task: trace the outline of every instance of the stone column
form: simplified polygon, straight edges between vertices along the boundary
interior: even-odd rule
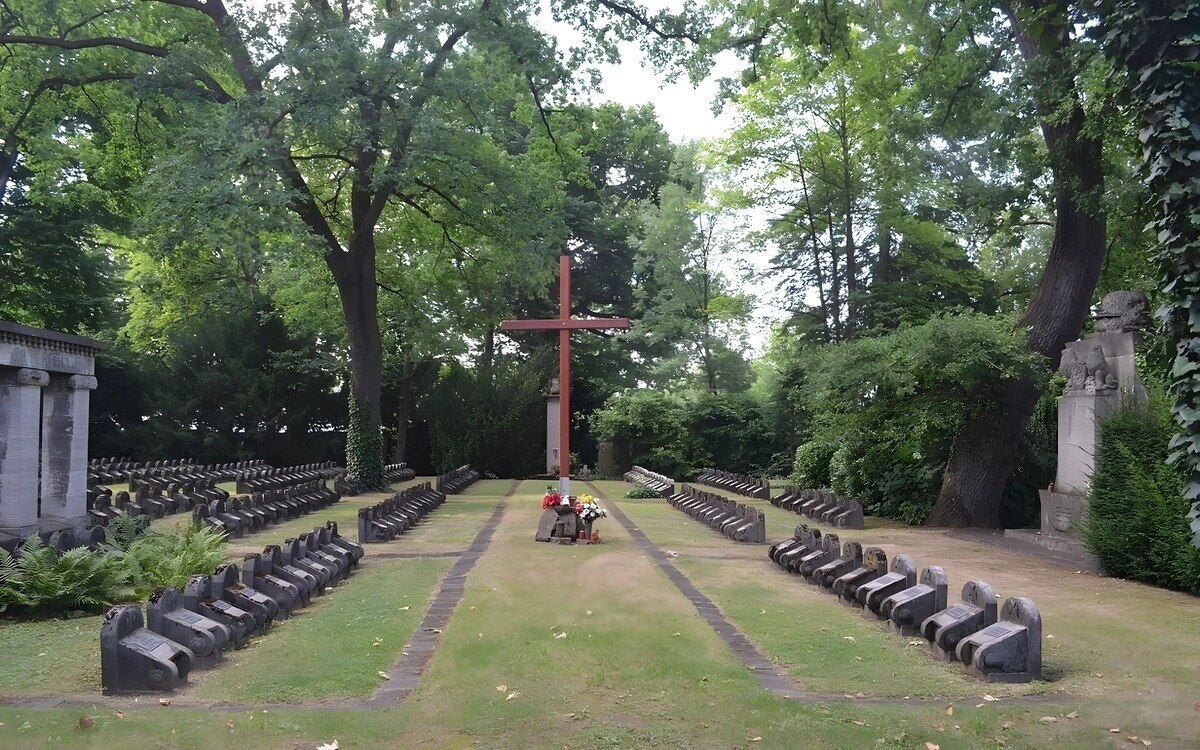
[[[45,370],[25,368],[0,368],[0,543],[26,538],[38,530],[39,435],[42,388],[49,383],[49,375]]]
[[[553,475],[556,471],[560,464],[559,455],[560,432],[559,428],[560,414],[560,396],[558,392],[552,392],[546,396],[547,411],[546,422],[546,436],[547,440],[546,467],[547,473]]]
[[[41,489],[41,512],[39,521],[42,531],[51,531],[69,528],[80,532],[85,528],[87,519],[86,496],[88,433],[90,391],[97,387],[96,377],[85,375],[55,375],[43,394],[42,412]]]

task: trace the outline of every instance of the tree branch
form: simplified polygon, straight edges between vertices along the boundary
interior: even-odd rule
[[[700,40],[696,34],[680,31],[668,31],[659,26],[657,22],[646,15],[640,9],[610,0],[597,0],[597,4],[609,9],[618,15],[627,17],[639,24],[648,31],[664,40],[687,41],[699,44]]]
[[[70,40],[53,37],[0,34],[0,44],[8,44],[42,46],[73,50],[103,47],[116,47],[147,55],[158,57],[166,57],[170,51],[165,47],[150,45],[119,37],[101,37],[78,40]]]

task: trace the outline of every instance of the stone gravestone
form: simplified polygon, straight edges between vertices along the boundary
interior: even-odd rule
[[[104,345],[91,339],[0,321],[0,544],[10,549],[35,532],[70,530],[81,533],[87,524],[86,496],[90,391],[96,389],[95,355]]]
[[[1066,345],[1059,368],[1068,378],[1058,409],[1058,463],[1055,481],[1051,488],[1040,491],[1041,508],[1040,535],[1024,530],[1007,530],[1004,534],[1029,540],[1093,568],[1097,567],[1095,559],[1088,551],[1077,529],[1086,517],[1087,496],[1100,443],[1100,425],[1127,403],[1144,404],[1147,392],[1137,376],[1134,354],[1140,332],[1150,323],[1148,298],[1142,292],[1118,291],[1105,296],[1095,316],[1095,329],[1092,334]]]
[[[623,474],[616,456],[616,446],[614,442],[610,440],[601,442],[598,447],[597,469],[600,475],[607,477],[618,477]]]

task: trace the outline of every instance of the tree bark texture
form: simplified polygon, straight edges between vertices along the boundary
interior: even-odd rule
[[[1006,7],[1022,56],[1045,73],[1035,97],[1049,154],[1055,194],[1055,231],[1045,269],[1020,324],[1027,331],[1029,349],[1045,356],[1052,370],[1058,367],[1064,345],[1078,336],[1087,316],[1106,253],[1105,217],[1100,203],[1104,187],[1102,142],[1085,130],[1085,117],[1072,75],[1067,3],[1029,0]],[[1009,382],[1005,387],[1003,400],[969,417],[954,441],[939,497],[926,523],[935,526],[999,527],[1002,495],[1013,469],[1026,426],[1040,394],[1035,385],[1028,382]],[[1037,35],[1026,32],[1025,21],[1035,15],[1042,24]]]

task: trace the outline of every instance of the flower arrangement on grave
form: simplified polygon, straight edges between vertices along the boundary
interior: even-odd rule
[[[590,524],[600,518],[607,517],[607,513],[604,509],[600,507],[592,496],[585,494],[579,496],[576,505],[576,513],[584,524]]]
[[[561,495],[557,489],[549,488],[543,498],[542,509],[544,510],[561,504]]]

